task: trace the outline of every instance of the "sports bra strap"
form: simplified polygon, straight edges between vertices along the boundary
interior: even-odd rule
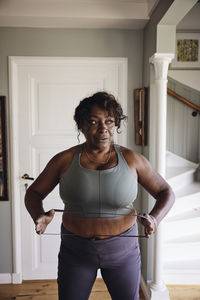
[[[76,147],[76,152],[74,157],[79,156],[80,153],[81,155],[83,148],[83,144],[78,144]]]

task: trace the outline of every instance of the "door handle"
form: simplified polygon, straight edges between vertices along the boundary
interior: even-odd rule
[[[29,176],[28,174],[24,174],[21,178],[27,180],[34,180],[34,178]]]

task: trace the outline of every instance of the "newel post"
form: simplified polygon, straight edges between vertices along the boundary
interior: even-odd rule
[[[154,142],[154,166],[156,170],[159,174],[165,178],[166,160],[166,133],[167,111],[167,79],[168,69],[169,65],[174,57],[174,54],[155,53],[150,59],[150,63],[154,65],[154,99],[150,100],[155,101],[154,110],[155,108],[154,115],[155,118],[154,123],[154,130],[153,134],[155,135]],[[163,279],[162,246],[163,231],[162,228],[162,221],[155,235],[154,242],[154,258],[153,277],[153,281],[150,286],[151,294],[151,300],[169,300],[169,294],[164,282]]]

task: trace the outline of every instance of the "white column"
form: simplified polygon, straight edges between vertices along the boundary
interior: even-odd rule
[[[166,160],[166,131],[167,109],[167,76],[169,63],[171,62],[174,57],[174,54],[164,54],[156,53],[150,58],[150,62],[154,65],[155,78],[154,87],[154,91],[155,99],[151,99],[152,101],[155,100],[155,110],[154,114],[155,118],[155,126],[154,130],[155,138],[155,144],[154,146],[155,152],[154,156],[155,168],[158,173],[165,178]],[[162,239],[163,235],[162,222],[161,222],[155,235],[154,242],[154,264],[153,281],[150,286],[151,294],[151,300],[166,300],[170,299],[168,291],[163,280],[162,247]]]

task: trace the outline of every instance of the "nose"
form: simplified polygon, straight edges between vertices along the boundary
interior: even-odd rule
[[[107,126],[104,122],[100,122],[99,125],[99,126],[98,130],[103,133],[106,132],[107,132]]]

